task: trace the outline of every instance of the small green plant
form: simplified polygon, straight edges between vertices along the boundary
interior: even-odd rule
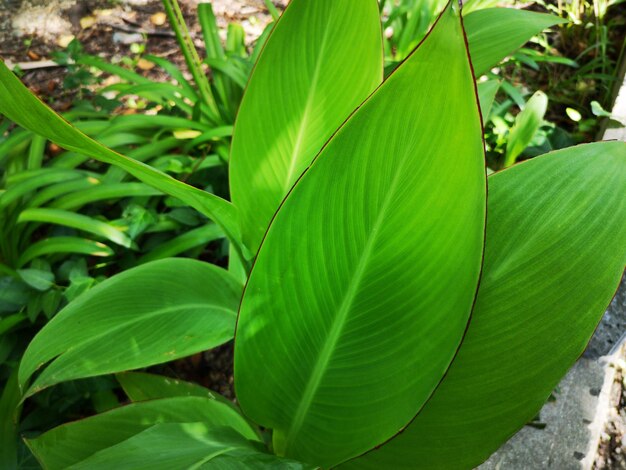
[[[33,97],[7,68],[0,65],[0,113],[66,148],[112,164],[207,216],[222,228],[232,247],[228,270],[196,260],[170,258],[148,263],[111,277],[69,304],[33,339],[0,403],[0,417],[11,417],[14,408],[49,387],[76,379],[115,373],[131,404],[53,429],[26,442],[45,468],[358,468],[474,468],[534,416],[584,348],[623,274],[626,257],[623,241],[626,236],[626,144],[617,142],[590,144],[551,153],[486,177],[481,114],[496,94],[491,86],[476,87],[475,77],[536,33],[538,17],[523,22],[507,9],[485,9],[463,17],[455,1],[447,5],[423,41],[384,82],[378,6],[376,0],[293,0],[278,22],[257,61],[237,117],[229,163],[231,202],[183,183],[146,164],[117,153],[79,132]],[[212,392],[195,385],[148,374],[126,372],[186,356],[229,341],[235,336],[235,386],[240,409]],[[13,420],[0,421],[10,435]]]

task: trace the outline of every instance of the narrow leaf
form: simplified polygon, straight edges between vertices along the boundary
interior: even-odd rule
[[[4,62],[0,61],[0,112],[19,125],[45,137],[66,149],[85,154],[100,161],[118,166],[145,183],[181,200],[221,225],[227,235],[239,249],[239,230],[236,211],[230,203],[214,195],[185,184],[147,165],[118,153],[100,144],[75,128],[35,97],[6,66]]]
[[[476,288],[482,257],[485,208],[485,176],[482,136],[474,84],[456,3],[447,8],[426,40],[355,113],[328,144],[283,203],[263,242],[243,297],[236,338],[235,369],[237,396],[244,412],[261,425],[274,429],[273,442],[275,452],[327,468],[383,442],[409,422],[432,392],[451,361],[466,326]]]
[[[336,129],[382,80],[382,54],[380,22],[376,0],[293,0],[278,21],[255,66],[237,116],[232,146],[230,172],[232,199],[241,212],[244,241],[254,253],[270,221],[280,202],[296,180]]]
[[[165,362],[214,347],[232,339],[241,286],[225,271],[210,264],[193,260],[172,258],[153,262],[129,270],[110,278],[81,296],[56,315],[37,335],[30,344],[21,362],[19,380],[22,388],[37,369],[51,361],[26,392],[27,397],[44,388],[63,381],[128,370]]]
[[[543,118],[547,110],[548,98],[546,94],[541,91],[536,91],[528,101],[521,112],[516,117],[515,122],[509,134],[504,163],[504,167],[508,167],[514,164],[517,158],[530,143],[543,122]]]
[[[536,158],[489,177],[489,209],[484,269],[478,296],[469,327],[457,356],[435,394],[409,427],[387,444],[340,468],[348,469],[414,469],[416,461],[424,468],[475,468],[516,431],[536,415],[562,377],[583,351],[619,284],[626,262],[626,143],[608,142],[573,147]]]

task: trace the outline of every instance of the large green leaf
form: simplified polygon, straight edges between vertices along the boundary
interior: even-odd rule
[[[535,416],[561,378],[582,352],[618,285],[626,262],[626,143],[612,142],[579,146],[536,158],[490,177],[486,249],[483,276],[471,322],[462,345],[445,378],[431,399],[410,426],[386,445],[348,464],[345,468],[441,469],[472,468],[484,460],[518,429]]]
[[[258,440],[256,433],[242,417],[233,408],[213,399],[197,397],[176,397],[137,403],[118,408],[92,417],[59,426],[28,442],[30,448],[47,470],[64,469],[87,458],[97,452],[115,445],[159,423],[171,423],[202,422],[212,426],[227,426],[236,430],[248,439]]]
[[[61,311],[35,337],[26,351],[20,366],[19,381],[22,388],[37,369],[51,361],[26,392],[26,397],[46,387],[63,381],[138,368],[168,361],[214,347],[232,339],[241,287],[228,272],[210,264],[194,260],[172,258],[145,264],[112,277],[81,296]]]
[[[66,149],[85,154],[100,161],[118,166],[145,183],[185,202],[219,224],[231,240],[239,241],[239,229],[236,211],[230,203],[214,195],[183,183],[143,163],[118,153],[104,146],[81,132],[66,121],[33,95],[8,68],[0,59],[0,112],[19,125],[47,138]]]
[[[231,190],[233,202],[240,212],[244,240],[249,249],[255,252],[280,202],[303,171],[336,129],[348,116],[381,82],[383,65],[380,21],[376,0],[292,0],[275,27],[254,69],[238,114],[234,132],[230,163]]]
[[[511,8],[490,8],[471,12],[465,17],[464,22],[467,32],[472,61],[476,76],[480,76],[496,65],[507,56],[511,54],[534,36],[545,29],[558,24],[566,23],[568,21],[556,16]]]
[[[257,422],[274,430],[274,448],[276,453],[323,466],[336,464],[386,440],[408,423],[434,389],[452,359],[467,322],[475,292],[482,258],[486,184],[479,112],[462,29],[456,4],[445,11],[424,44],[369,98],[331,140],[286,199],[273,222],[262,245],[242,300],[236,340],[235,369],[237,395],[243,410]]]
[[[168,423],[158,424],[112,447],[98,452],[81,462],[72,466],[71,470],[155,470],[223,468],[232,469],[231,463],[246,461],[247,465],[233,468],[296,470],[312,467],[300,463],[281,459],[266,452],[260,444],[245,440],[241,435],[229,428],[210,426],[200,422],[191,423]],[[222,457],[229,457],[233,460],[224,466],[219,462]]]

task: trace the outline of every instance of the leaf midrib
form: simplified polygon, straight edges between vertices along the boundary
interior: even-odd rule
[[[294,147],[292,151],[287,174],[283,183],[283,196],[287,193],[293,184],[294,172],[299,161],[299,155],[304,138],[305,130],[308,126],[309,116],[313,107],[314,99],[316,94],[321,71],[321,65],[326,51],[332,17],[326,24],[326,28],[323,35],[319,53],[316,61],[313,75],[310,84],[304,111],[300,123]]]
[[[286,433],[286,439],[284,449],[286,453],[300,430],[327,369],[328,364],[339,340],[354,301],[358,292],[358,289],[364,275],[385,218],[399,182],[401,174],[407,160],[406,154],[398,165],[394,176],[377,217],[371,229],[365,244],[359,261],[354,271],[338,312],[333,321],[331,328],[313,369],[291,423]]]

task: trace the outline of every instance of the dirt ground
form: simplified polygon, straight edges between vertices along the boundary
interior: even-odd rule
[[[76,38],[82,45],[85,52],[101,56],[110,62],[117,63],[124,57],[132,56],[131,46],[136,43],[145,45],[145,53],[167,58],[185,69],[184,61],[168,24],[164,19],[162,3],[158,0],[0,0],[0,58],[11,65],[18,64],[23,71],[22,78],[30,88],[45,100],[53,96],[56,110],[63,110],[71,104],[73,96],[60,88],[66,69],[50,64],[54,51],[63,51],[72,39]],[[246,44],[252,44],[272,19],[263,0],[212,0],[212,4],[221,32],[224,36],[228,23],[240,23],[246,32]],[[196,12],[199,0],[179,0],[180,5],[200,54],[204,48]],[[163,79],[156,70],[138,70],[156,80]],[[273,1],[279,10],[284,8],[286,1]]]

